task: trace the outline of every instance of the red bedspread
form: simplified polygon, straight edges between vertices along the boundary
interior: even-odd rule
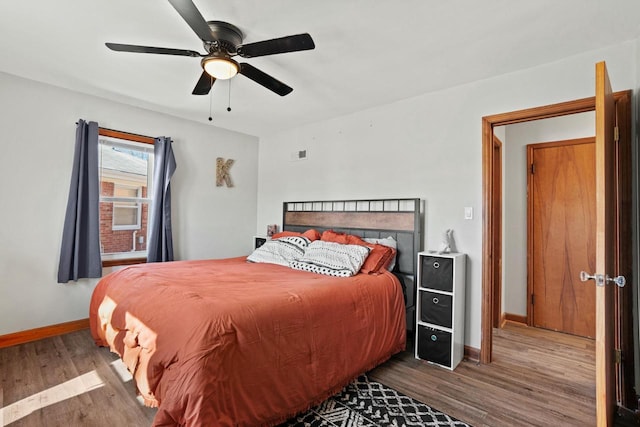
[[[350,278],[335,278],[291,269],[277,265],[247,263],[244,257],[221,260],[186,261],[132,266],[105,276],[96,287],[90,305],[91,332],[98,345],[108,346],[121,356],[134,377],[139,390],[148,405],[159,406],[154,426],[272,425],[281,422],[336,392],[356,376],[377,365],[405,347],[405,312],[401,286],[395,277],[387,272],[378,276],[360,274]]]

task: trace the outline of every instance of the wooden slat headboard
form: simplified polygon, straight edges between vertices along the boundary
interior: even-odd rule
[[[421,250],[422,238],[421,227],[420,198],[403,199],[344,200],[288,202],[283,203],[283,230],[302,232],[312,228],[322,232],[329,229],[359,236],[375,238],[393,237],[398,243],[396,266],[394,272],[403,285],[407,310],[407,327],[412,330],[415,307],[415,282],[417,267],[417,253]]]

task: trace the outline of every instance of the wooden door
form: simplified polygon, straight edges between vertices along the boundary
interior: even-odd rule
[[[580,281],[579,272],[585,269],[593,270],[595,266],[595,228],[596,224],[595,199],[595,145],[594,138],[579,139],[527,145],[527,153],[529,169],[528,180],[528,256],[530,273],[528,277],[529,303],[529,325],[591,338],[595,338],[595,290]]]
[[[492,250],[494,237],[494,216],[503,208],[494,204],[494,193],[501,190],[493,185],[494,164],[493,147],[494,127],[596,110],[596,96],[588,98],[488,116],[482,117],[482,154],[483,176],[482,180],[483,206],[482,275],[482,309],[480,362],[486,364],[492,362],[492,352],[494,284],[495,264],[498,260]],[[617,166],[618,184],[617,216],[619,221],[616,231],[619,242],[618,252],[616,257],[618,265],[616,274],[626,275],[631,279],[633,258],[631,242],[632,234],[632,178],[632,155],[631,112],[632,90],[625,90],[614,93],[619,140],[615,157]],[[620,319],[621,364],[616,364],[620,370],[617,380],[619,382],[620,400],[624,406],[633,410],[638,407],[634,387],[633,305],[635,300],[632,294],[632,288],[628,285],[617,291]],[[602,88],[598,97],[600,140],[608,131],[604,131],[606,121],[600,117],[605,117],[603,105],[608,97],[604,95],[604,78],[599,78],[597,87]],[[603,397],[607,394],[604,378],[599,378],[598,385],[600,406],[612,412],[613,397],[610,389],[607,404]],[[597,325],[602,324],[600,336],[605,337],[606,324],[597,319]],[[599,357],[599,372],[605,372],[603,357]],[[599,203],[599,216],[603,217],[603,204]],[[600,308],[601,319],[606,319],[604,308]],[[597,238],[600,242],[605,240],[603,235],[599,233]],[[600,356],[608,353],[599,348]],[[604,346],[611,350],[611,345],[605,342]],[[605,256],[599,251],[601,260]],[[599,308],[606,305],[596,303]],[[600,295],[601,300],[605,299],[605,295]]]
[[[615,275],[614,266],[616,252],[615,226],[616,202],[614,190],[615,179],[614,156],[614,134],[615,104],[605,62],[598,62],[596,66],[596,141],[595,145],[596,173],[596,269],[590,273],[596,274],[596,408],[597,426],[612,426],[616,402],[614,384],[615,375],[613,358],[614,352],[614,284],[605,279]],[[585,285],[594,286],[590,283]]]

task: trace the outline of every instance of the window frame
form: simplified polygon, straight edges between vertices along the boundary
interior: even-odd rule
[[[155,138],[116,130],[99,127],[98,134],[101,136],[114,138],[126,141],[148,144],[154,146],[155,142]],[[146,263],[148,258],[144,257],[117,257],[115,258],[106,259],[102,258],[102,266],[107,267],[122,266]],[[149,206],[151,205],[152,197],[147,193],[147,199],[150,199]],[[139,205],[138,212],[141,216],[142,208]],[[141,217],[138,222],[141,226]],[[102,201],[102,196],[99,197]]]
[[[109,202],[113,202],[112,230],[118,231],[139,230],[141,229],[142,203],[144,203],[139,200],[142,199],[142,187],[122,184],[114,184],[114,194],[117,187],[136,190],[136,196],[131,198],[122,196],[101,196],[101,201]],[[115,222],[116,218],[115,211],[116,208],[136,209],[136,223],[128,225],[116,225]],[[121,203],[135,203],[135,206],[124,205]],[[150,203],[150,198],[146,198],[146,203]]]

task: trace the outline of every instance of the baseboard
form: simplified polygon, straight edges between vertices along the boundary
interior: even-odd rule
[[[476,348],[464,345],[464,359],[474,362],[479,363],[480,357],[480,350]]]
[[[51,337],[89,328],[89,318],[72,321],[33,329],[0,336],[0,348],[7,347],[41,339]]]
[[[503,313],[501,323],[501,327],[504,326],[505,321],[512,321],[510,322],[520,323],[524,325],[527,325],[527,316],[525,315],[520,315],[509,313]]]

